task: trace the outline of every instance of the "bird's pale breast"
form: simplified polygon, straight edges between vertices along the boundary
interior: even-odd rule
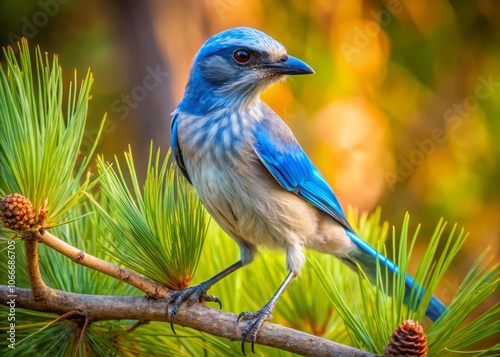
[[[283,189],[260,162],[252,147],[253,139],[243,135],[251,135],[251,131],[230,132],[231,141],[241,143],[234,146],[227,146],[217,140],[215,135],[206,136],[202,142],[194,140],[197,134],[187,128],[190,122],[179,119],[179,135],[178,136],[188,174],[198,195],[211,215],[224,230],[235,239],[239,238],[253,245],[284,249],[289,245],[303,245],[316,230],[318,223],[318,211],[311,205],[294,194]],[[230,130],[231,125],[222,123],[220,129]],[[214,133],[221,131],[212,129]],[[222,133],[218,138],[226,136]]]

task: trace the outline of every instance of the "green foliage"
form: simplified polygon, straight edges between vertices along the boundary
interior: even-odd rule
[[[428,332],[430,351],[436,351],[433,355],[438,356],[445,354],[447,350],[456,352],[468,349],[471,345],[488,337],[497,337],[500,333],[500,303],[497,301],[488,309],[469,323],[464,323],[482,304],[498,294],[500,287],[500,269],[499,264],[491,264],[491,258],[486,250],[483,255],[478,258],[463,281],[458,290],[446,316],[431,327]],[[500,342],[488,349],[481,352],[485,353],[495,351],[500,354]],[[471,351],[470,353],[479,356],[481,351]]]
[[[27,310],[17,308],[15,313],[16,333],[16,350],[7,349],[8,340],[4,339],[0,340],[0,348],[5,349],[7,356],[33,353],[37,355],[64,356],[72,354],[77,346],[81,328],[74,322],[68,321],[54,324],[50,324],[58,315]],[[48,286],[60,290],[86,294],[137,295],[139,291],[127,284],[75,263],[66,257],[47,247],[40,245],[39,250],[41,275]],[[68,243],[100,258],[104,258],[104,254],[96,249],[98,237],[96,231],[92,229],[89,217],[76,219],[88,211],[88,204],[79,209],[73,210],[69,217],[73,222],[69,224],[55,227],[50,231]],[[81,355],[97,355],[106,356],[105,351],[110,351],[109,347],[113,347],[113,338],[116,333],[122,333],[125,325],[129,325],[134,322],[120,321],[106,321],[89,325],[88,334],[79,350]],[[15,249],[16,259],[16,287],[30,288],[28,278],[25,272],[25,257],[23,244],[18,244]],[[9,310],[2,306],[0,310],[0,321],[7,321]],[[2,252],[0,256],[0,266],[6,266],[7,255]],[[8,329],[2,325],[1,330]]]
[[[422,285],[426,287],[420,306],[415,310],[416,301],[409,301],[408,306],[403,304],[404,296],[404,277],[407,272],[413,246],[417,238],[419,227],[415,232],[407,249],[409,238],[409,215],[406,215],[399,237],[393,232],[392,245],[397,254],[394,262],[400,266],[400,274],[394,274],[394,284],[390,287],[385,276],[392,273],[381,270],[377,272],[377,284],[373,284],[361,274],[355,279],[346,278],[343,271],[338,271],[334,274],[328,273],[318,261],[313,262],[313,267],[322,286],[331,302],[342,318],[354,345],[374,353],[381,354],[391,335],[399,323],[407,319],[424,321],[426,307],[438,284],[443,282],[443,277],[467,237],[462,231],[456,235],[456,226],[451,230],[442,250],[438,252],[437,248],[442,239],[446,224],[441,220],[438,224],[428,246],[419,262],[415,278],[414,290],[418,291]],[[500,273],[497,265],[486,267],[483,255],[472,268],[459,289],[458,293],[446,312],[426,330],[430,356],[440,356],[452,351],[464,351],[475,343],[492,337],[500,333],[500,325],[498,318],[500,311],[500,304],[496,304],[471,322],[464,324],[480,305],[484,304],[498,292]],[[500,351],[500,345],[495,345],[487,351]],[[385,241],[370,241],[376,245]],[[349,286],[348,293],[344,288],[347,282]]]
[[[139,185],[131,151],[124,154],[128,172],[124,172],[115,157],[116,171],[101,158],[97,161],[101,177],[101,190],[107,201],[105,206],[97,204],[105,229],[96,224],[95,228],[100,232],[109,256],[119,263],[172,289],[181,289],[189,285],[199,260],[207,229],[208,216],[193,190],[182,177],[176,176],[173,167],[168,163],[169,155],[161,162],[159,149],[153,163],[153,151],[151,146],[147,176],[143,189]],[[130,177],[132,189],[128,187],[125,177]]]
[[[68,218],[68,214],[82,203],[85,197],[84,193],[91,185],[89,174],[85,174],[100,133],[90,145],[90,149],[85,158],[79,158],[84,132],[92,76],[89,71],[79,87],[76,72],[67,94],[66,113],[64,110],[62,70],[55,55],[51,63],[47,54],[43,56],[39,48],[35,52],[36,63],[33,71],[27,40],[19,46],[20,52],[18,60],[12,47],[5,50],[6,69],[2,68],[0,75],[0,168],[0,196],[15,193],[19,193],[31,200],[36,210],[46,203],[48,212],[45,227],[51,227],[63,224]]]
[[[79,159],[78,150],[82,143],[91,77],[88,73],[80,88],[70,84],[66,116],[63,115],[62,74],[55,57],[51,66],[37,49],[35,82],[26,41],[21,47],[20,65],[11,49],[6,51],[8,71],[0,74],[0,196],[17,191],[29,198],[37,208],[48,201],[50,231],[70,244],[102,259],[112,258],[122,265],[172,288],[179,288],[209,278],[238,259],[239,252],[236,244],[214,223],[208,225],[208,217],[193,191],[183,178],[177,177],[167,158],[161,160],[159,151],[154,155],[151,147],[147,176],[143,188],[139,184],[131,151],[125,154],[126,169],[122,169],[117,158],[113,167],[99,158],[100,192],[91,197],[98,213],[91,213],[92,205],[83,203],[92,184],[85,172],[90,159]],[[278,302],[272,321],[342,343],[381,353],[396,325],[405,319],[424,320],[424,308],[462,245],[466,235],[453,229],[444,240],[445,224],[440,221],[415,273],[416,282],[427,288],[421,308],[411,309],[403,303],[404,274],[407,270],[419,229],[409,235],[409,219],[406,215],[399,236],[392,230],[392,248],[401,273],[392,285],[386,284],[388,271],[380,270],[375,285],[350,269],[335,257],[307,251],[308,260],[301,274]],[[100,321],[89,324],[76,356],[159,356],[168,355],[191,356],[241,356],[239,343],[180,327],[176,328],[178,335],[173,336],[168,323],[154,322],[126,331],[136,321]],[[423,321],[429,342],[429,356],[441,356],[450,351],[467,351],[474,344],[500,333],[498,301],[474,319],[470,317],[499,290],[500,268],[489,261],[486,254],[478,259],[459,288],[446,314],[432,325]],[[224,310],[235,313],[258,310],[269,300],[286,275],[284,253],[264,252],[254,262],[219,282],[209,291],[222,300]],[[78,346],[83,320],[53,323],[58,315],[16,308],[16,350],[7,349],[7,339],[0,340],[3,355],[72,355]],[[143,294],[129,285],[79,265],[49,248],[39,246],[40,268],[43,279],[50,287],[83,294],[138,295]],[[349,220],[358,233],[373,245],[382,248],[388,234],[388,224],[379,222],[382,213],[378,210],[370,216],[348,212]],[[16,286],[28,288],[29,284],[25,268],[24,244],[16,244]],[[291,354],[258,345],[257,352],[262,355],[287,356]],[[500,344],[495,344],[489,348],[472,352],[477,355],[500,351]],[[0,305],[0,321],[8,321],[9,308]],[[6,249],[0,245],[0,266],[7,266]],[[193,277],[198,264],[204,268]],[[1,324],[0,333],[8,330]]]

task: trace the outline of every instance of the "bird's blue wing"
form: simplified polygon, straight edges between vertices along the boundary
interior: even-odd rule
[[[310,160],[300,146],[295,140],[286,142],[279,136],[273,135],[268,131],[263,130],[255,135],[256,140],[254,148],[258,156],[263,164],[283,188],[296,194],[322,211],[330,215],[344,227],[350,239],[363,250],[361,255],[352,258],[366,268],[371,268],[372,259],[376,257],[393,271],[397,273],[397,266],[357,235],[349,224],[333,191],[319,171]],[[367,258],[367,262],[362,261]]]
[[[189,176],[185,167],[181,148],[179,146],[178,142],[177,127],[178,123],[177,118],[177,114],[174,114],[171,124],[171,145],[173,154],[179,168],[187,180],[191,183]]]
[[[396,264],[380,253],[356,234],[348,223],[337,199],[327,182],[310,160],[291,134],[284,138],[263,126],[255,136],[254,150],[262,163],[283,188],[294,193],[337,220],[345,229],[348,236],[361,250],[353,252],[342,259],[356,270],[358,263],[371,280],[375,279],[377,270],[376,261],[380,262],[393,272],[399,275],[399,269]],[[434,321],[446,310],[446,306],[433,296],[425,314]],[[418,287],[410,275],[406,275],[405,286],[405,301],[411,301],[411,296],[416,294]],[[425,289],[422,288],[418,296],[414,296],[418,305],[424,294]]]
[[[281,136],[275,135],[264,127],[255,136],[256,141],[254,145],[254,149],[263,164],[283,188],[294,193],[327,214],[331,216],[341,224],[346,230],[352,241],[371,257],[376,257],[387,265],[392,271],[396,270],[395,265],[382,255],[381,255],[369,244],[357,235],[346,219],[339,202],[330,186],[308,157],[295,139],[286,141]]]
[[[281,139],[270,135],[268,131],[259,131],[255,136],[256,141],[253,148],[263,164],[283,188],[296,194],[335,219],[348,230],[353,231],[347,220],[337,199],[331,188],[318,170],[312,163],[300,146],[296,141],[285,143],[283,141],[275,142]]]

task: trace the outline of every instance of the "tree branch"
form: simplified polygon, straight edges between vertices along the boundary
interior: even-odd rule
[[[27,251],[32,248],[36,250],[36,241],[43,243],[67,257],[76,263],[103,273],[134,286],[155,299],[149,299],[145,297],[125,297],[76,294],[49,288],[41,281],[45,289],[44,298],[39,298],[35,290],[16,288],[14,293],[9,293],[16,295],[16,307],[39,311],[50,312],[61,315],[74,311],[81,311],[91,322],[107,320],[121,320],[126,319],[144,321],[168,321],[165,309],[165,301],[156,299],[164,299],[169,295],[169,290],[147,278],[86,253],[81,250],[70,245],[47,231],[35,231],[30,242],[26,244]],[[279,325],[269,323],[265,323],[260,330],[255,343],[299,354],[314,356],[372,357],[373,354]],[[184,303],[177,313],[175,323],[182,326],[188,327],[217,336],[227,338],[231,340],[240,340],[244,323],[237,324],[237,315],[212,309],[202,304],[196,304],[188,307]],[[7,302],[6,298],[9,287],[0,284],[0,303],[6,306]],[[38,264],[38,255],[36,255],[36,266]]]
[[[154,298],[166,298],[169,293],[169,289],[147,278],[129,270],[88,254],[81,250],[72,246],[45,230],[41,234],[38,230],[32,234],[40,243],[43,243],[69,258],[74,262],[105,274],[131,285],[144,292],[148,295]]]
[[[43,280],[40,273],[39,266],[38,249],[37,251],[38,241],[31,235],[24,238],[26,261],[27,272],[34,299],[42,299],[48,294],[50,290]]]
[[[16,307],[61,314],[76,310],[82,311],[91,322],[106,320],[120,320],[125,319],[159,321],[166,321],[165,302],[144,297],[131,297],[90,295],[70,293],[49,288],[50,293],[46,299],[36,300],[31,290],[27,289],[15,288],[15,293],[9,292],[9,286],[0,285],[0,304],[7,305],[7,294],[16,295]],[[265,323],[260,330],[256,343],[302,355],[313,356],[373,357],[373,354],[282,326],[270,323]],[[187,327],[232,340],[240,340],[242,329],[246,324],[236,322],[237,315],[209,308],[202,304],[195,304],[188,307],[183,303],[176,316],[176,324]]]

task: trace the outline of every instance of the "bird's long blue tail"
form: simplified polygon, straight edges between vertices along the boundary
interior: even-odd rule
[[[370,279],[374,284],[377,278],[377,261],[389,269],[388,270],[397,274],[399,273],[399,269],[397,265],[389,259],[379,253],[372,247],[354,233],[350,231],[346,231],[349,236],[356,244],[360,249],[349,255],[349,260],[351,260],[351,264],[347,264],[356,269],[357,267],[353,262],[359,264],[369,279]],[[415,306],[418,307],[425,292],[424,288],[419,289],[418,285],[414,281],[413,277],[406,275],[405,282],[405,303],[408,303],[413,292],[414,295],[418,293],[418,298]],[[442,315],[446,309],[446,306],[437,298],[434,295],[431,299],[426,311],[426,316],[434,321]],[[388,289],[390,293],[393,289]]]

